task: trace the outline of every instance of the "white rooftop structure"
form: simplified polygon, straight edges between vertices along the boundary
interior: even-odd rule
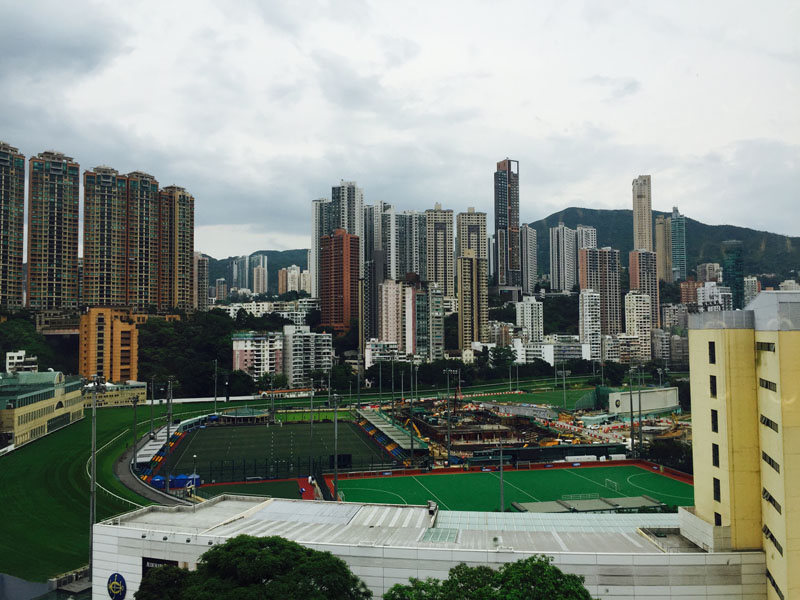
[[[131,598],[141,582],[143,559],[170,560],[192,569],[206,549],[241,534],[283,537],[342,558],[379,598],[395,583],[407,583],[410,577],[446,578],[449,569],[462,562],[494,567],[541,553],[548,554],[561,569],[587,577],[585,583],[592,596],[607,599],[626,597],[693,598],[762,598],[765,588],[763,552],[705,553],[678,534],[679,514],[557,514],[439,511],[437,506],[418,506],[322,502],[225,495],[192,507],[147,507],[94,525],[94,599],[107,598],[106,581],[114,572],[124,575]],[[659,536],[647,533],[657,529]]]

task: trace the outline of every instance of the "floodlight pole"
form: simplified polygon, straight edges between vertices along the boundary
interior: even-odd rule
[[[90,494],[90,526],[89,549],[89,576],[91,581],[93,573],[93,527],[96,517],[96,413],[98,388],[102,380],[102,376],[94,375],[93,380],[92,407],[91,442],[91,471]]]
[[[133,408],[133,464],[134,474],[137,470],[137,439],[138,441],[137,432],[137,412],[138,396],[134,396],[132,400]]]
[[[449,463],[451,452],[451,428],[450,399],[449,380],[450,370],[445,368],[446,380],[447,382],[446,387],[447,391],[446,400],[447,426],[447,462],[449,467]]]
[[[639,457],[641,458],[643,455],[643,438],[642,415],[642,398],[641,391],[643,384],[641,367],[638,372],[639,378],[638,400],[639,418]]]
[[[167,432],[165,457],[164,457],[166,473],[166,487],[165,487],[167,494],[170,494],[170,472],[169,465],[170,445],[170,441],[172,418],[172,384],[173,378],[171,375],[168,380],[167,399]]]
[[[154,374],[151,378],[151,388],[150,411],[150,437],[152,440],[154,428],[154,418],[153,420],[154,412],[155,390],[155,377]]]
[[[500,465],[499,469],[500,473],[500,512],[504,512],[504,492],[503,469],[503,447],[502,436],[499,441],[500,457]]]
[[[414,380],[413,373],[410,373],[410,423],[409,432],[411,449],[410,450],[410,466],[414,467],[413,466],[414,462],[414,436],[413,432],[414,424],[414,417],[413,413],[414,405]]]
[[[391,372],[392,384],[391,407],[391,421],[394,425],[394,412],[395,390],[394,367],[394,354],[392,354],[391,359]]]
[[[634,443],[634,434],[633,430],[634,422],[633,393],[633,374],[634,368],[630,366],[629,371],[629,392],[630,414],[630,442],[631,454],[634,459],[636,455]]]
[[[338,461],[339,463],[338,454],[338,408],[339,398],[338,394],[333,396],[334,410],[334,501],[338,502],[339,498],[338,491]]]
[[[214,358],[214,413],[217,414],[217,370],[218,360]]]

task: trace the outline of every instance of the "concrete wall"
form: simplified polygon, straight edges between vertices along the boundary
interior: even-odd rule
[[[679,405],[678,394],[677,388],[642,388],[641,395],[642,409],[643,413],[656,412],[663,412],[676,409]],[[616,414],[630,414],[630,391],[611,392],[609,395],[609,413]],[[639,403],[639,389],[633,389],[633,406],[635,417],[638,415]]]
[[[605,600],[640,598],[664,598],[730,600],[765,600],[767,588],[764,572],[765,558],[763,552],[732,552],[719,554],[691,553],[604,554],[600,553],[550,553],[559,569],[586,577],[585,584],[592,596]],[[528,552],[335,545],[304,543],[310,548],[331,552],[346,561],[354,573],[371,588],[378,598],[395,583],[407,583],[409,578],[446,578],[449,570],[463,561],[471,566],[484,565],[495,566],[532,556]],[[192,566],[201,554],[209,548],[208,542],[221,543],[225,540],[212,536],[146,532],[147,538],[142,538],[143,531],[99,524],[94,528],[94,567],[93,600],[104,600],[107,596],[106,584],[109,576],[118,572],[125,577],[128,588],[127,597],[132,597],[141,580],[142,557],[169,559]]]

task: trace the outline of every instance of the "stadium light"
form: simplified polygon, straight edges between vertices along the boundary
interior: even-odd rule
[[[92,407],[91,444],[91,473],[90,496],[90,527],[89,550],[89,578],[92,579],[93,571],[93,528],[96,518],[96,454],[97,450],[96,429],[96,419],[97,397],[98,392],[106,390],[104,386],[105,381],[102,375],[95,374],[92,378],[93,382]]]
[[[339,460],[338,455],[338,415],[339,395],[335,393],[333,397],[334,417],[334,501],[339,501],[338,488],[338,464]]]

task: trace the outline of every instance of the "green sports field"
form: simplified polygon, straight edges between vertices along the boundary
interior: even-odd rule
[[[546,389],[542,391],[530,392],[524,392],[520,394],[491,394],[486,396],[472,397],[465,397],[463,402],[471,402],[475,403],[486,402],[519,403],[542,404],[551,405],[557,408],[564,408],[564,392],[560,389]],[[566,389],[566,408],[570,410],[574,409],[577,402],[592,391],[592,387],[583,389]]]
[[[170,459],[170,472],[174,475],[192,473],[195,463],[201,479],[204,483],[227,481],[243,481],[249,478],[288,478],[308,475],[309,456],[322,466],[323,471],[328,471],[330,458],[334,453],[334,424],[320,422],[313,425],[313,443],[310,424],[212,426],[189,433],[180,443]],[[376,469],[392,464],[391,459],[354,423],[345,420],[338,425],[338,454],[352,454],[352,468],[362,470]],[[163,466],[159,474],[164,475],[167,469]]]
[[[566,494],[594,494],[609,498],[648,495],[670,505],[693,505],[693,490],[692,486],[640,467],[633,466],[564,468],[503,472],[505,509],[510,511],[512,502],[558,501]],[[494,471],[435,475],[398,476],[364,479],[340,479],[339,488],[344,494],[345,501],[424,505],[428,500],[435,500],[442,509],[466,511],[495,511],[499,509],[500,484],[499,473]],[[616,482],[618,490],[606,486],[606,478]]]
[[[266,496],[278,498],[298,499],[300,496],[298,482],[296,481],[272,481],[244,484],[219,485],[203,487],[197,489],[197,494],[204,498],[211,498],[223,494],[240,494]]]

